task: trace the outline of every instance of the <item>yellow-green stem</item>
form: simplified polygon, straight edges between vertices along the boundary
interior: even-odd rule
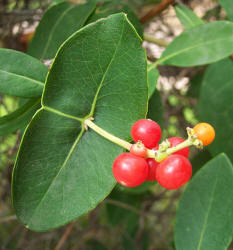
[[[132,144],[113,135],[104,130],[91,121],[92,120],[86,119],[84,123],[86,125],[105,138],[114,143],[128,150],[129,151]]]

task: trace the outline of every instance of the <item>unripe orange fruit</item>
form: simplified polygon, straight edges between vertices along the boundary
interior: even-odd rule
[[[193,129],[199,140],[202,141],[203,145],[205,146],[209,144],[214,140],[215,136],[215,131],[213,127],[210,124],[206,123],[200,123],[195,126],[194,127]]]

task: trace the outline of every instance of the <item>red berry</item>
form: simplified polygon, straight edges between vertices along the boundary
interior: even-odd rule
[[[147,158],[146,160],[149,168],[148,169],[148,173],[146,181],[156,181],[156,170],[159,164],[160,163],[156,162],[153,158]]]
[[[129,153],[122,153],[114,160],[113,167],[113,174],[118,183],[119,183],[124,186],[129,187],[133,187],[137,186],[141,184],[146,180],[148,173],[148,166],[146,160],[144,159]]]
[[[137,143],[133,144],[132,145],[130,149],[130,153],[132,154],[143,158],[146,157],[147,153],[147,149],[143,144],[142,142],[138,141]]]
[[[173,147],[185,141],[181,138],[177,137],[170,137],[171,138],[168,138],[169,143],[170,141],[170,147]],[[172,154],[177,154],[185,156],[187,158],[188,158],[189,152],[189,147],[187,147],[185,148],[175,152],[175,153]]]
[[[151,149],[157,145],[161,137],[161,129],[159,125],[154,121],[146,119],[141,119],[134,123],[131,129],[131,135],[134,141],[136,142],[140,140],[147,148]]]
[[[191,178],[192,172],[192,168],[190,163],[187,158],[181,155],[170,155],[170,156],[160,163],[157,168],[156,173],[156,178],[160,185],[167,189],[176,189],[180,187],[187,182]]]

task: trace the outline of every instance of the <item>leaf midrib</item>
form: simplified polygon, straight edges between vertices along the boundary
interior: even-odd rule
[[[227,40],[232,37],[227,37],[223,39],[219,39],[212,41],[201,43],[199,43],[193,46],[187,47],[189,48],[185,48],[182,50],[180,50],[165,57],[160,57],[162,58],[158,60],[157,63],[158,64],[160,64],[165,61],[175,56],[183,53],[189,50],[191,50],[201,45],[206,45],[218,42],[225,40]]]
[[[39,81],[28,77],[23,75],[21,75],[14,73],[10,72],[0,69],[0,73],[2,73],[6,74],[11,75],[17,78],[22,78],[22,79],[36,83],[36,84],[41,86],[44,87],[44,84],[43,83]]]
[[[36,207],[29,221],[26,226],[29,226],[32,219],[38,209],[46,196],[47,192],[48,193],[51,186],[59,175],[62,170],[66,165],[75,148],[80,140],[85,131],[84,125],[83,124],[86,118],[94,115],[95,106],[98,99],[98,95],[100,91],[106,76],[111,65],[115,57],[121,41],[123,36],[123,33],[125,25],[125,20],[123,20],[122,31],[119,41],[116,47],[112,57],[101,80],[100,84],[94,97],[90,114],[83,118],[76,117],[59,111],[55,109],[49,107],[42,104],[42,109],[46,110],[50,112],[55,113],[62,116],[80,121],[82,124],[82,129],[79,134],[72,146],[64,162],[58,172],[53,179],[49,185],[47,189],[39,203]]]

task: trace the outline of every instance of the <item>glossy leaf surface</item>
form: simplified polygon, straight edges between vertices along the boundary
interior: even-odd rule
[[[48,68],[42,63],[38,60],[32,57],[20,52],[14,50],[6,49],[0,49],[0,93],[21,97],[37,97],[41,95],[43,90],[44,84],[45,79],[48,71]]]
[[[192,28],[185,31],[179,36],[174,39],[167,47],[158,61],[158,64],[162,64],[187,67],[188,66],[193,66],[206,64],[218,61],[232,54],[233,52],[233,23],[226,21],[217,21],[197,26]]]
[[[231,241],[233,233],[232,221],[233,221],[233,198],[233,168],[231,163],[225,154],[220,154],[206,164],[193,178],[180,199],[176,218],[175,235],[175,239],[176,249],[183,250],[225,250]]]
[[[198,111],[199,115],[202,120],[210,123],[214,127],[216,132],[216,136],[214,141],[209,147],[210,152],[215,155],[221,152],[225,152],[232,161],[233,159],[233,143],[232,145],[233,137],[233,107],[232,103],[233,97],[233,63],[231,59],[226,59],[209,66],[206,71],[204,77],[201,88],[200,96],[198,106]]]
[[[96,1],[92,0],[87,3],[80,5],[72,5],[66,2],[62,2],[58,4],[52,5],[45,13],[38,27],[30,45],[27,53],[39,59],[53,59],[58,49],[63,42],[71,35],[82,27],[91,13],[95,10],[95,2]]]
[[[62,225],[86,213],[92,209],[107,196],[115,184],[112,172],[112,164],[115,157],[124,150],[105,139],[90,129],[84,132],[83,120],[91,116],[95,118],[95,123],[107,131],[124,139],[130,138],[130,130],[133,123],[146,115],[147,108],[148,89],[146,79],[146,60],[145,53],[141,46],[141,40],[124,14],[116,14],[87,26],[75,34],[61,47],[53,64],[46,83],[45,90],[42,100],[42,108],[33,119],[24,136],[15,166],[13,178],[13,203],[19,220],[28,227],[36,231],[47,230]],[[134,54],[133,64],[131,54]]]
[[[197,26],[201,24],[204,24],[203,20],[198,17],[193,11],[187,8],[183,5],[177,5],[175,8],[175,10],[176,14],[180,21],[186,29],[188,29]]]

